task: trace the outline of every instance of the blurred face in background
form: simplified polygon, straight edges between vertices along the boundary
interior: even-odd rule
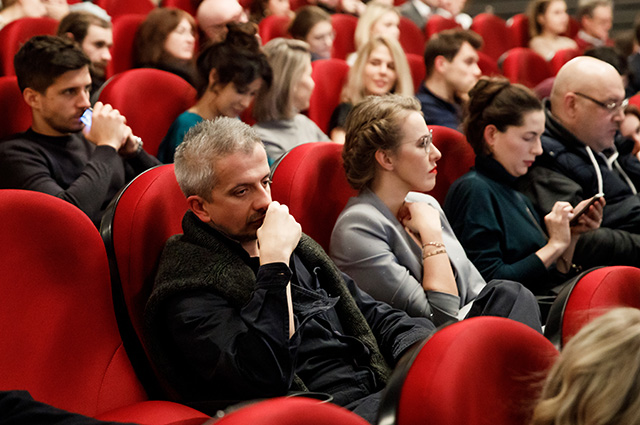
[[[609,32],[612,26],[613,20],[613,12],[611,7],[606,5],[601,5],[594,8],[592,16],[584,16],[582,19],[582,29],[588,34],[601,40],[606,40],[609,36]]]
[[[331,57],[331,52],[335,35],[333,27],[330,21],[322,21],[315,24],[309,31],[305,40],[309,44],[311,52],[318,58],[323,59],[327,59]]]
[[[379,45],[371,51],[364,68],[362,77],[364,81],[365,90],[368,95],[381,95],[389,93],[395,85],[397,78],[394,61],[390,51],[385,45]]]
[[[177,59],[187,61],[193,58],[195,46],[195,30],[191,25],[187,19],[183,19],[178,25],[167,37],[164,47],[165,51]]]
[[[370,37],[372,38],[379,35],[386,35],[394,38],[399,40],[399,25],[400,19],[398,14],[394,12],[388,12],[375,22],[371,28]]]
[[[566,3],[562,0],[551,1],[543,15],[538,16],[538,21],[543,29],[543,30],[552,34],[559,35],[566,31],[569,21],[569,16],[567,13],[567,8]]]
[[[291,12],[289,0],[269,0],[267,4],[268,14],[273,15],[277,15],[288,16]]]

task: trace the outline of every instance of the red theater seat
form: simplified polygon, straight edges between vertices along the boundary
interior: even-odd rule
[[[473,18],[473,21],[470,29],[479,34],[484,40],[481,50],[497,61],[503,53],[516,45],[511,37],[510,31],[507,27],[506,22],[501,18],[495,15],[487,13],[480,13]]]
[[[24,100],[17,83],[17,76],[2,76],[0,79],[0,140],[15,133],[26,131],[30,127],[32,119],[31,109]]]
[[[122,15],[129,14],[141,14],[145,15],[147,14],[156,7],[151,0],[96,0],[95,3],[102,8],[114,19]]]
[[[442,126],[430,125],[429,127],[433,133],[433,144],[442,152],[442,158],[437,162],[438,171],[435,188],[429,194],[436,198],[440,204],[444,204],[447,192],[454,181],[469,171],[475,162],[475,154],[471,146],[467,143],[466,138],[461,132]]]
[[[336,35],[333,44],[331,57],[345,60],[348,54],[355,51],[355,43],[354,38],[356,26],[357,26],[358,18],[352,15],[338,13],[331,15],[332,25]]]
[[[513,83],[519,83],[533,89],[540,83],[546,79],[552,76],[550,65],[544,58],[531,49],[527,48],[517,47],[506,52],[501,65],[503,74],[506,77]]]
[[[288,29],[291,19],[289,16],[275,15],[269,15],[262,19],[258,25],[260,38],[263,45],[275,38],[289,38]]]
[[[0,390],[25,389],[36,399],[59,408],[93,417],[143,424],[197,424],[209,419],[206,415],[182,405],[160,401],[150,402],[132,367],[122,342],[114,314],[107,256],[99,233],[89,218],[72,204],[44,193],[16,190],[2,190],[0,196],[0,245],[7,248],[0,257],[0,284],[2,296],[0,300],[0,361],[2,368],[0,375]]]
[[[311,96],[308,112],[309,118],[319,126],[322,131],[328,134],[329,121],[334,110],[340,102],[340,98],[343,87],[346,83],[350,67],[343,59],[333,59],[317,60],[312,63],[312,77],[315,83],[315,87]]]
[[[134,60],[133,55],[135,35],[139,26],[144,20],[147,15],[139,14],[125,14],[113,20],[112,28],[113,34],[113,46],[111,50],[112,59],[107,66],[107,76],[110,77],[116,74],[132,69]]]
[[[399,41],[403,49],[406,54],[415,54],[421,56],[424,54],[425,44],[425,38],[424,34],[414,22],[408,18],[401,15],[399,25]]]
[[[13,63],[13,58],[23,44],[32,37],[36,35],[55,35],[58,24],[57,20],[47,17],[29,17],[16,20],[8,24],[0,30],[0,75],[15,75]]]
[[[444,30],[451,29],[461,28],[460,24],[458,24],[455,20],[450,18],[446,18],[440,15],[435,14],[430,16],[426,24],[424,29],[425,37],[427,41],[435,34]]]

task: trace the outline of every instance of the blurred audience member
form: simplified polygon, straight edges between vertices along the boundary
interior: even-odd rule
[[[551,60],[558,50],[567,49],[577,49],[577,43],[572,39],[562,35],[567,30],[569,22],[569,16],[567,12],[567,6],[564,0],[534,0],[529,3],[528,14],[530,38],[529,47],[547,60]]]
[[[597,46],[612,45],[613,41],[608,36],[613,24],[613,4],[612,0],[579,0],[577,14],[577,18],[581,26],[580,30],[574,39],[577,43],[580,49],[585,50],[590,47]]]
[[[233,22],[245,23],[249,20],[243,8],[237,0],[204,0],[198,7],[196,17],[200,29],[205,37],[212,42],[219,42],[225,39],[227,31],[227,24]]]
[[[620,125],[620,131],[623,137],[627,139],[631,149],[631,154],[640,160],[640,109],[635,105],[628,105],[625,109],[624,114],[624,118]]]
[[[308,109],[311,95],[315,85],[311,75],[311,57],[308,44],[299,40],[277,38],[268,42],[263,48],[273,71],[273,81],[270,87],[264,85],[260,90],[255,100],[253,111],[254,116],[257,122],[253,127],[265,144],[266,150],[270,163],[294,147],[304,143],[330,140],[316,124],[301,112]]]
[[[367,96],[372,95],[382,95],[390,93],[395,93],[412,97],[414,88],[409,66],[405,55],[398,41],[393,38],[382,36],[378,36],[368,41],[359,51],[354,65],[350,69],[347,81],[341,95],[341,102],[332,114],[329,124],[329,130],[332,141],[340,143],[344,142],[345,133],[344,128],[347,116],[353,107]]]
[[[422,30],[424,30],[426,23],[432,14],[436,13],[436,9],[441,5],[441,0],[408,0],[401,4],[398,8],[401,15],[410,19]]]
[[[329,59],[331,56],[332,48],[335,35],[331,20],[331,15],[324,10],[316,6],[304,6],[296,11],[296,14],[289,28],[290,35],[295,39],[305,41],[309,46],[312,58],[312,61],[319,59]]]
[[[90,70],[92,82],[91,93],[95,93],[102,85],[106,79],[106,70],[108,65],[112,58],[110,51],[113,44],[113,35],[111,22],[103,19],[90,12],[70,12],[61,21],[58,27],[57,36],[66,36],[78,43],[82,49],[91,61]]]
[[[0,29],[15,20],[26,17],[40,17],[47,16],[59,20],[69,12],[69,7],[66,0],[4,0],[0,5]]]
[[[264,18],[270,15],[285,16],[293,18],[294,14],[291,9],[289,0],[252,0],[250,8],[250,20],[257,24]]]
[[[191,84],[197,85],[193,61],[196,44],[196,26],[193,17],[181,9],[169,7],[161,7],[151,11],[140,25],[135,36],[134,49],[134,66],[138,68],[146,67],[159,69],[171,72],[183,78]]]
[[[437,14],[447,18],[455,20],[463,29],[469,29],[472,23],[472,17],[467,14],[462,12],[466,5],[466,0],[440,0],[440,7],[436,11]]]
[[[464,104],[468,97],[468,93],[478,80],[481,74],[478,64],[479,57],[477,51],[482,45],[482,38],[474,32],[467,30],[452,29],[443,31],[432,37],[427,44],[424,56],[424,60],[427,71],[427,76],[416,95],[422,106],[422,111],[428,125],[439,125],[458,130],[462,121]]]
[[[197,67],[199,75],[198,99],[197,103],[179,116],[170,127],[159,148],[158,157],[162,162],[169,163],[173,161],[175,151],[189,129],[202,120],[215,118],[219,116],[237,117],[249,107],[255,96],[262,86],[270,87],[272,76],[271,69],[255,35],[255,26],[247,23],[241,24],[231,23],[225,41],[211,44],[200,53],[197,60]]]
[[[369,41],[369,39],[379,35],[383,35],[399,39],[399,29],[400,15],[397,10],[385,3],[379,0],[374,0],[368,4],[363,14],[359,17],[354,36],[354,40],[356,52]],[[347,58],[347,62],[351,65],[355,62],[356,54],[354,51]]]
[[[640,370],[640,311],[634,308],[620,307],[611,310],[587,324],[567,343],[546,379],[539,402],[535,409],[530,425],[634,425],[638,423],[638,413],[640,409],[640,386],[637,381]]]

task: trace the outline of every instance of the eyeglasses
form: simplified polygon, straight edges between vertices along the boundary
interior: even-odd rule
[[[429,129],[429,133],[426,135],[420,138],[420,140],[421,144],[424,149],[427,156],[430,154],[433,144],[432,145],[433,140],[432,129]]]
[[[591,101],[601,107],[605,109],[610,113],[616,113],[626,108],[628,104],[628,99],[625,99],[619,102],[611,101],[613,102],[605,103],[597,100],[587,95],[583,94],[579,92],[575,92],[575,94]]]

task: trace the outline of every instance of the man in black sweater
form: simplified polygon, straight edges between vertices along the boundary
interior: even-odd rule
[[[89,68],[90,60],[74,42],[64,38],[49,36],[35,36],[24,44],[13,59],[19,86],[25,101],[32,109],[32,125],[30,129],[0,144],[0,189],[23,189],[44,192],[68,201],[83,210],[98,227],[105,208],[116,193],[129,181],[142,171],[159,164],[159,160],[143,151],[141,140],[133,135],[123,116],[109,105],[98,102],[94,107],[91,125],[85,125],[81,118],[90,105],[89,99],[91,84],[91,78]]]

